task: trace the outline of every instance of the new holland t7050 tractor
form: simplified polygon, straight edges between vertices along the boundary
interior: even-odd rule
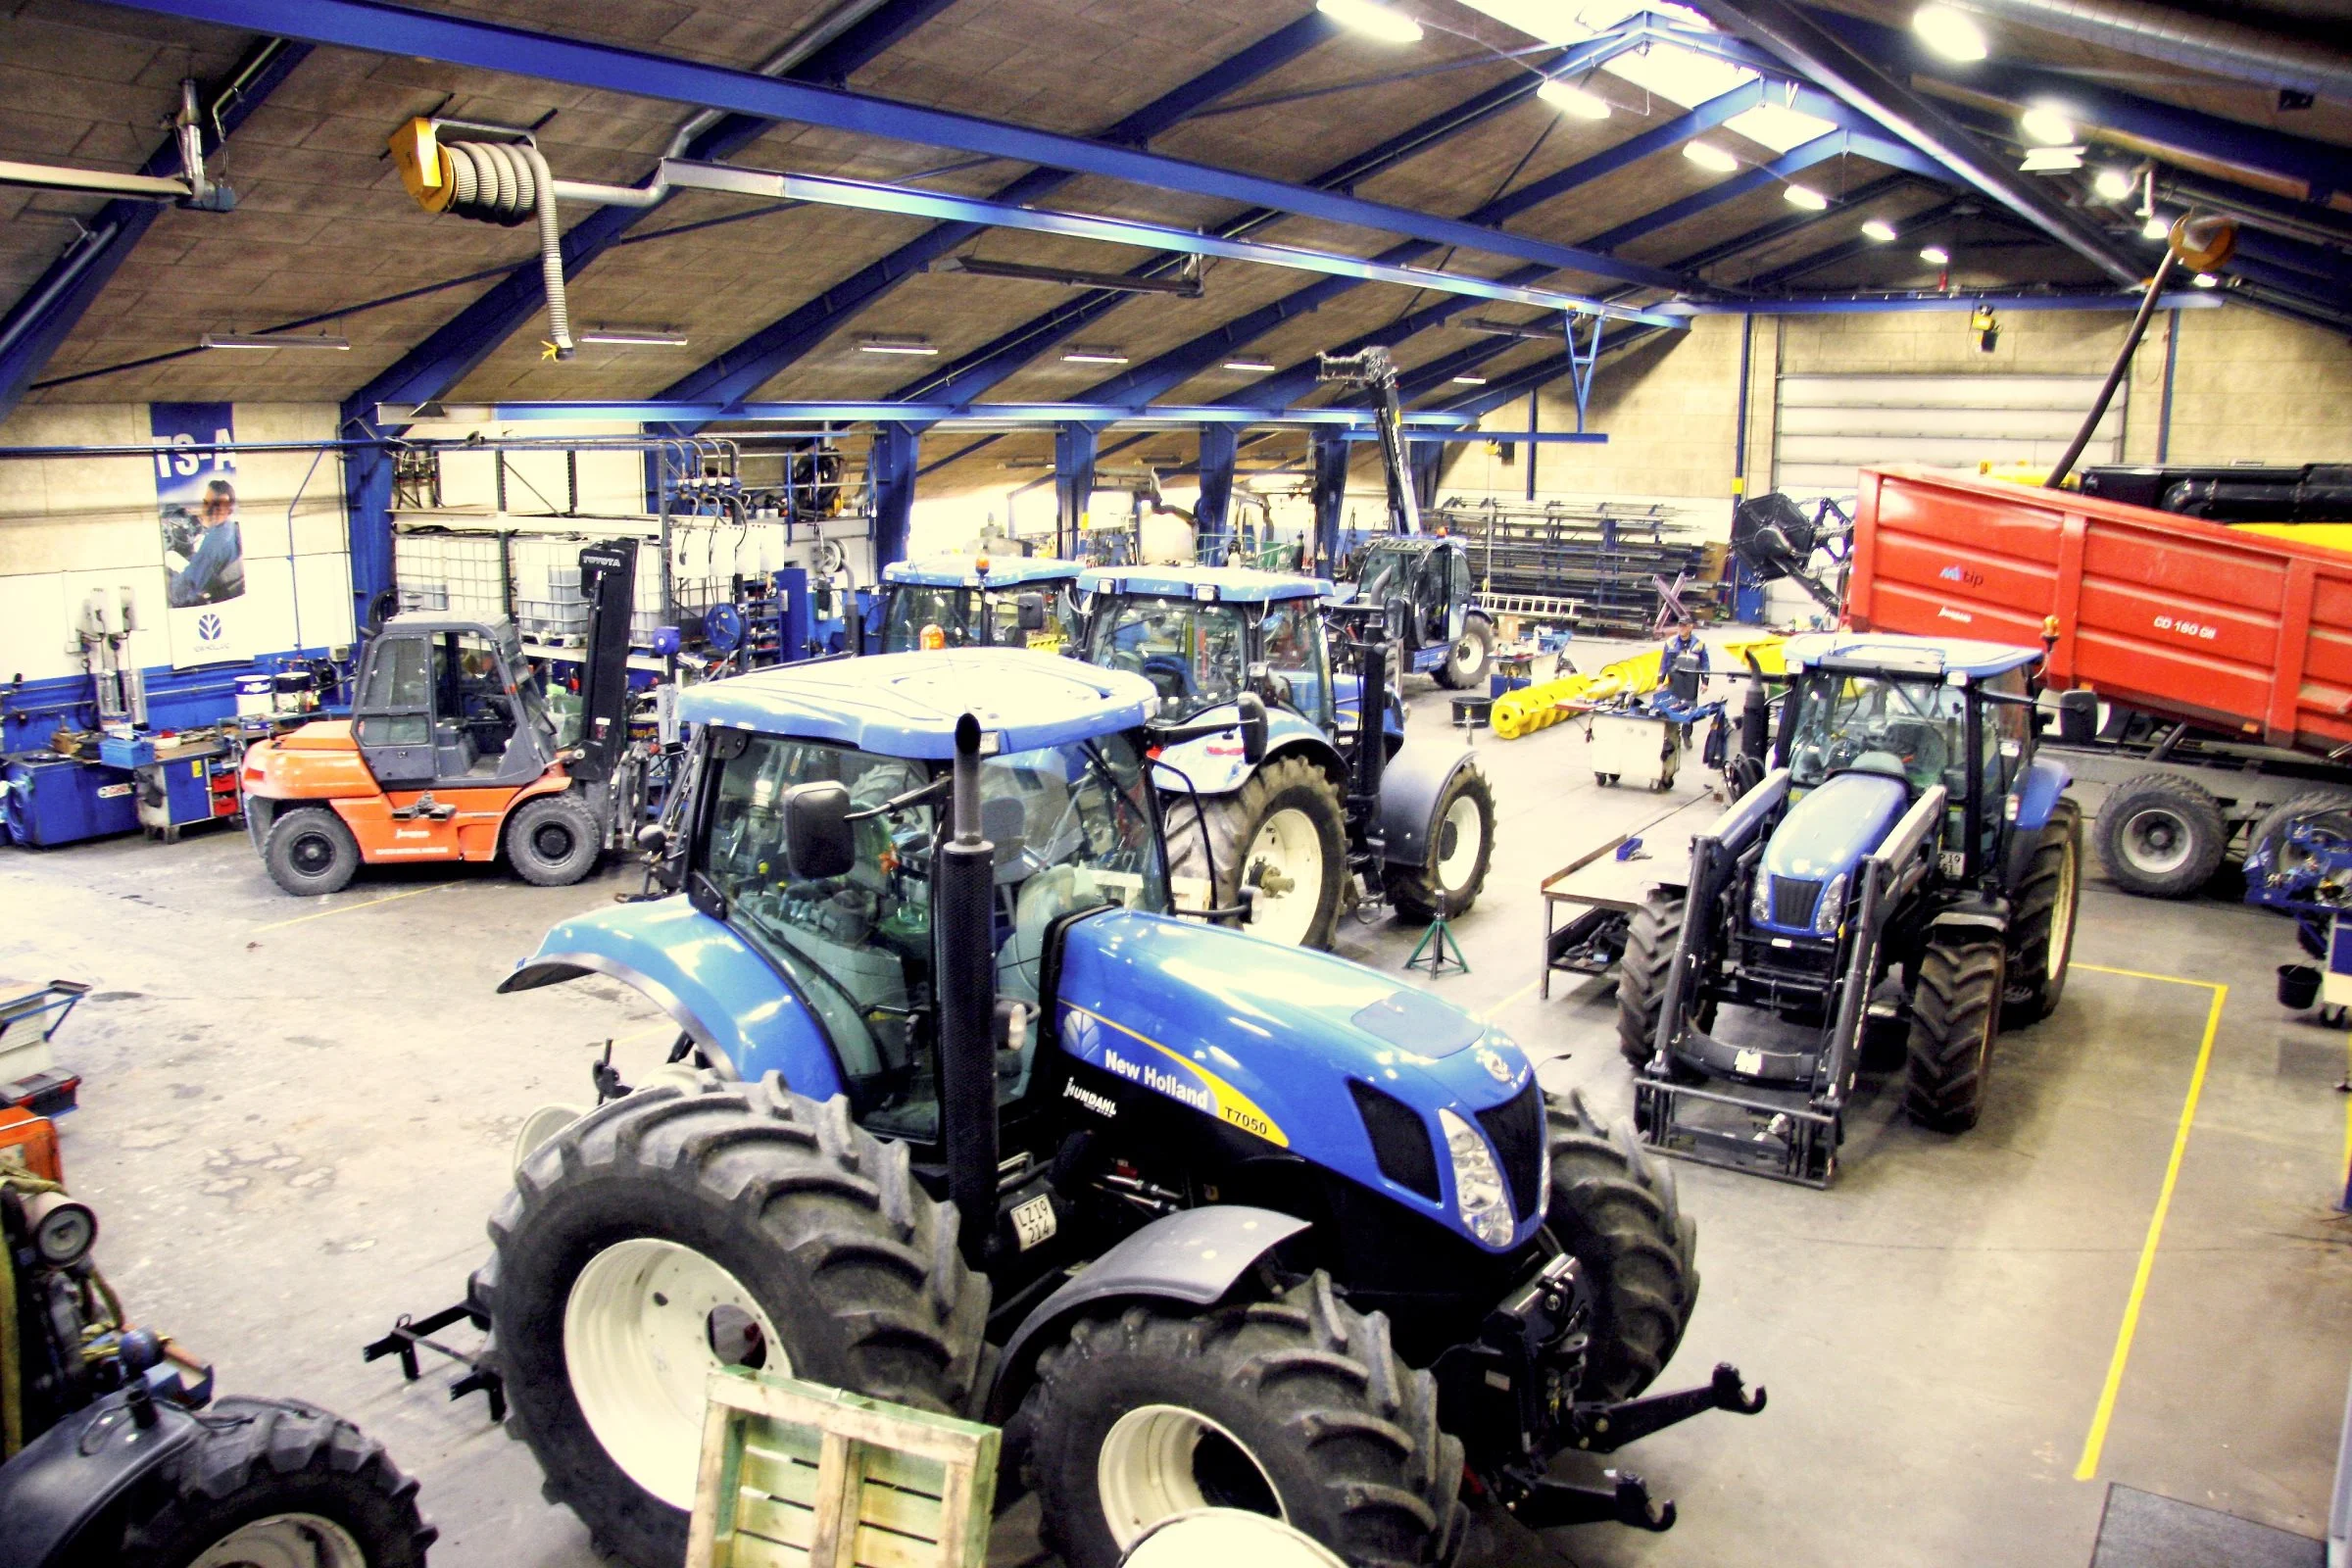
[[[1006,1427],[1005,1500],[1034,1490],[1049,1542],[1073,1568],[1108,1568],[1155,1522],[1208,1504],[1281,1515],[1356,1564],[1442,1564],[1461,1541],[1465,1487],[1485,1488],[1533,1527],[1614,1519],[1657,1530],[1672,1521],[1630,1474],[1591,1487],[1545,1475],[1560,1449],[1606,1450],[1705,1409],[1761,1407],[1728,1366],[1690,1392],[1637,1398],[1674,1353],[1696,1296],[1692,1231],[1667,1170],[1570,1099],[1546,1101],[1523,1051],[1499,1030],[1385,974],[1171,912],[1150,751],[1200,737],[1154,721],[1159,694],[1142,677],[1006,650],[972,650],[803,665],[690,688],[681,714],[698,725],[690,802],[675,839],[657,845],[675,895],[603,908],[555,927],[502,990],[608,975],[652,997],[683,1031],[670,1065],[554,1133],[522,1158],[469,1299],[492,1334],[513,1422],[601,1544],[647,1568],[678,1562],[696,1481],[705,1380],[715,1366],[752,1366]],[[1256,755],[1265,717],[1250,698],[1220,730]]]
[[[1090,567],[1079,580],[1089,606],[1086,658],[1100,667],[1142,674],[1155,690],[1158,719],[1206,731],[1205,737],[1158,753],[1160,790],[1175,806],[1167,830],[1172,872],[1208,888],[1210,905],[1249,907],[1248,929],[1270,940],[1329,949],[1342,911],[1358,898],[1385,899],[1407,919],[1452,918],[1470,909],[1483,886],[1493,854],[1494,808],[1489,783],[1468,746],[1431,737],[1406,746],[1394,657],[1380,638],[1344,644],[1356,667],[1337,668],[1323,613],[1332,585],[1320,579],[1232,567]],[[1243,696],[1254,696],[1270,713],[1264,758],[1248,758],[1230,730]]]
[[[1671,1152],[1823,1186],[1832,1179],[1868,1028],[1907,1025],[1905,1108],[1921,1124],[1955,1133],[1977,1124],[1997,1031],[2037,1022],[2057,1006],[2067,974],[2079,890],[2082,826],[2065,768],[2035,753],[2040,711],[2030,684],[2040,650],[1910,636],[1836,633],[1792,639],[1783,647],[1788,685],[1769,759],[1763,679],[1751,689],[1735,774],[1759,779],[1693,844],[1687,880],[1658,888],[1633,918],[1618,979],[1620,1049],[1637,1069],[1637,1123],[1645,1139]],[[1738,1035],[1716,1031],[1719,1005],[1771,1015],[1740,1018]]]

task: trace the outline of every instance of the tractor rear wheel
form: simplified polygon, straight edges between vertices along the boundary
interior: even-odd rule
[[[2196,892],[2215,874],[2226,853],[2230,835],[2218,802],[2196,782],[2165,773],[2147,773],[2124,783],[2110,794],[2097,816],[2097,840],[2101,858],[2111,878],[2126,892],[2144,897],[2180,898]]]
[[[1611,1131],[1587,1108],[1580,1092],[1547,1102],[1550,1182],[1546,1220],[1551,1233],[1578,1262],[1592,1296],[1593,1313],[1586,1378],[1574,1396],[1581,1400],[1629,1398],[1643,1391],[1674,1356],[1698,1295],[1694,1222],[1681,1213],[1673,1172],[1641,1146],[1629,1124]]]
[[[2020,886],[2014,891],[2015,910],[2010,924],[2001,1023],[2004,1029],[2027,1027],[2049,1015],[2058,1005],[2066,980],[2079,903],[2082,837],[2080,810],[2073,799],[2062,797],[2037,838]]]
[[[1213,906],[1227,908],[1242,902],[1241,888],[1255,888],[1253,913],[1239,928],[1276,942],[1327,950],[1332,946],[1347,879],[1347,823],[1342,794],[1327,774],[1304,757],[1289,756],[1267,760],[1234,793],[1213,797],[1176,797],[1168,810],[1165,824],[1170,877],[1208,880],[1213,858]]]
[[[1621,1054],[1638,1070],[1647,1065],[1655,1054],[1657,1030],[1666,983],[1685,919],[1687,899],[1680,891],[1654,890],[1630,916],[1625,950],[1617,967],[1618,1032]]]
[[[354,835],[330,807],[316,806],[280,812],[270,826],[264,850],[265,864],[272,880],[283,890],[297,896],[322,896],[339,891],[351,881],[363,859]]]
[[[600,1547],[643,1568],[671,1568],[683,1558],[702,1444],[704,1386],[710,1370],[731,1365],[760,1368],[946,1414],[965,1410],[976,1380],[990,1288],[962,1262],[954,1205],[935,1203],[911,1177],[906,1145],[879,1141],[852,1124],[844,1098],[821,1103],[788,1092],[777,1074],[751,1085],[704,1072],[690,1089],[672,1083],[646,1088],[584,1115],[532,1152],[489,1225],[495,1255],[475,1277],[470,1300],[490,1318],[514,1430],[540,1461],[548,1496],[574,1509]]]
[[[1409,866],[1393,862],[1388,869],[1387,892],[1400,918],[1423,923],[1440,916],[1451,920],[1470,909],[1479,896],[1490,867],[1494,839],[1494,808],[1492,788],[1474,760],[1460,767],[1446,785],[1434,808],[1423,864]]]
[[[136,1494],[132,1506],[153,1509],[128,1521],[119,1542],[90,1559],[159,1568],[242,1564],[301,1564],[323,1568],[421,1568],[437,1533],[418,1513],[416,1482],[401,1473],[379,1443],[328,1412],[293,1401],[231,1396],[216,1401],[198,1416],[199,1437],[167,1462],[156,1492]]]
[[[1473,688],[1486,678],[1491,658],[1493,635],[1492,627],[1482,618],[1465,616],[1463,636],[1448,651],[1446,658],[1435,672],[1439,684],[1448,689],[1460,690]]]
[[[566,886],[582,880],[595,866],[602,852],[602,833],[593,813],[577,796],[568,791],[536,796],[515,809],[510,817],[504,835],[507,854],[517,874],[536,886]]]
[[[1913,1120],[1936,1131],[1955,1133],[1974,1127],[1980,1119],[1984,1087],[1999,1026],[2004,985],[2004,941],[1990,935],[1963,941],[1930,942],[1920,959],[1913,995],[1905,1108]]]
[[[1080,1320],[1039,1362],[1038,1377],[1015,1417],[1026,1483],[1041,1498],[1041,1536],[1070,1568],[1111,1568],[1149,1528],[1177,1513],[1204,1507],[1238,1508],[1281,1518],[1351,1563],[1402,1567],[1448,1563],[1457,1549],[1466,1516],[1457,1498],[1464,1457],[1459,1442],[1439,1429],[1435,1380],[1398,1357],[1384,1314],[1361,1315],[1339,1298],[1321,1272],[1273,1300],[1234,1303],[1181,1316],[1173,1303],[1130,1304],[1116,1315]]]

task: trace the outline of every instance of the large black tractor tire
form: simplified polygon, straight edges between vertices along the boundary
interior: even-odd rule
[[[264,862],[272,880],[286,893],[304,897],[333,894],[348,885],[362,863],[362,855],[353,833],[330,807],[313,806],[279,812],[271,824],[264,849]]]
[[[2062,797],[2038,835],[2020,886],[2013,891],[2013,912],[2009,929],[2001,1023],[2003,1029],[2025,1028],[2048,1016],[2059,1004],[2069,969],[2079,906],[2082,836],[2080,808],[2072,799]]]
[[[584,1115],[530,1153],[488,1227],[496,1252],[472,1282],[471,1303],[490,1316],[514,1432],[528,1444],[544,1471],[546,1495],[574,1509],[599,1547],[642,1568],[674,1568],[685,1552],[700,1404],[655,1357],[656,1340],[674,1310],[704,1317],[686,1359],[754,1366],[940,1413],[963,1413],[973,1396],[990,1293],[985,1278],[969,1273],[957,1250],[955,1206],[934,1202],[912,1178],[906,1145],[879,1141],[852,1124],[844,1098],[818,1102],[787,1091],[776,1073],[752,1085],[703,1073],[693,1088],[652,1086]],[[647,1390],[685,1397],[650,1465],[643,1424],[618,1429],[643,1470],[662,1465],[670,1495],[652,1491],[608,1448],[579,1398],[583,1383],[608,1413]],[[656,1286],[683,1276],[678,1267],[721,1270],[775,1330],[771,1343],[741,1305],[700,1305],[726,1294],[698,1291],[674,1303]],[[669,1275],[645,1267],[628,1295],[638,1315],[614,1309],[614,1280],[631,1243],[668,1244]],[[572,1360],[575,1297],[581,1351],[602,1357],[575,1381]],[[708,1367],[686,1365],[687,1382],[699,1382]]]
[[[1215,906],[1230,907],[1241,903],[1241,886],[1256,886],[1267,868],[1249,858],[1276,818],[1288,812],[1305,820],[1320,850],[1321,868],[1311,884],[1304,878],[1280,896],[1281,901],[1314,899],[1313,909],[1303,922],[1286,912],[1278,927],[1268,899],[1259,918],[1242,922],[1241,930],[1296,930],[1298,944],[1327,951],[1333,944],[1348,877],[1346,809],[1340,790],[1325,772],[1303,757],[1279,757],[1258,767],[1237,792],[1211,798],[1173,796],[1166,812],[1165,829],[1171,877],[1209,878],[1204,853],[1213,852]],[[1207,827],[1207,846],[1203,844],[1201,824]]]
[[[1477,901],[1490,868],[1494,847],[1495,813],[1492,788],[1475,760],[1457,769],[1434,806],[1424,862],[1414,866],[1392,863],[1388,869],[1387,891],[1397,915],[1410,922],[1425,923],[1439,916],[1451,920],[1468,911]]]
[[[2144,897],[2182,898],[2197,892],[2216,873],[2228,849],[2230,833],[2217,801],[2196,782],[2164,773],[2147,773],[2124,783],[2111,793],[2098,813],[2096,837],[2101,858],[2112,880],[2126,892]]]
[[[1680,891],[1660,889],[1652,892],[1630,916],[1626,946],[1617,967],[1618,1034],[1621,1055],[1638,1070],[1647,1065],[1656,1052],[1656,1037],[1665,987],[1686,916],[1686,898]]]
[[[1975,940],[1929,943],[1920,960],[1913,996],[1904,1108],[1913,1120],[1933,1130],[1955,1134],[1976,1126],[1981,1114],[1984,1089],[1999,1028],[2004,983],[2004,941],[1989,935]]]
[[[1070,1568],[1113,1568],[1143,1529],[1186,1507],[1227,1506],[1280,1516],[1352,1564],[1406,1568],[1448,1563],[1457,1552],[1465,1517],[1457,1496],[1464,1457],[1460,1442],[1439,1429],[1435,1381],[1397,1356],[1385,1314],[1361,1315],[1339,1298],[1321,1272],[1274,1300],[1223,1305],[1182,1316],[1173,1303],[1132,1304],[1115,1315],[1081,1319],[1039,1362],[1038,1377],[1015,1417],[1026,1484],[1041,1499],[1041,1536]]]
[[[82,1544],[85,1560],[151,1568],[183,1568],[199,1560],[220,1564],[298,1562],[348,1564],[355,1549],[366,1568],[422,1568],[437,1533],[418,1513],[416,1482],[401,1473],[380,1445],[348,1421],[295,1401],[229,1396],[199,1413],[200,1437],[169,1460],[152,1488],[135,1489],[119,1543]]]
[[[524,880],[538,886],[568,886],[581,880],[595,868],[602,852],[603,833],[595,815],[577,795],[568,791],[536,796],[513,811],[505,829],[505,850],[514,868]]]
[[[1494,635],[1492,625],[1478,616],[1465,616],[1463,637],[1450,648],[1445,661],[1434,673],[1439,684],[1450,690],[1472,689],[1486,680],[1491,660]]]
[[[1586,1377],[1575,1397],[1609,1400],[1633,1397],[1648,1386],[1675,1354],[1699,1293],[1694,1222],[1681,1213],[1672,1169],[1641,1146],[1628,1123],[1612,1132],[1588,1109],[1579,1092],[1547,1102],[1550,1182],[1546,1222],[1555,1239],[1577,1259],[1592,1296],[1593,1311]]]

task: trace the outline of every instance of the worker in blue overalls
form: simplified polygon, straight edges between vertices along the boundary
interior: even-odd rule
[[[1676,632],[1667,639],[1662,654],[1660,667],[1660,683],[1671,674],[1681,658],[1687,655],[1694,658],[1703,683],[1710,670],[1708,648],[1697,635],[1692,617],[1686,613],[1679,617]]]
[[[223,479],[209,483],[198,521],[200,531],[186,567],[168,578],[168,602],[173,609],[224,602],[241,596],[244,590],[241,535],[233,488]]]

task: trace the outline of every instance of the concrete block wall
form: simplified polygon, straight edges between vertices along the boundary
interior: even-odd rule
[[[2254,460],[2285,464],[2352,461],[2352,349],[2341,336],[2264,313],[2234,307],[2180,314],[2169,461],[2184,464],[2219,464]]]

